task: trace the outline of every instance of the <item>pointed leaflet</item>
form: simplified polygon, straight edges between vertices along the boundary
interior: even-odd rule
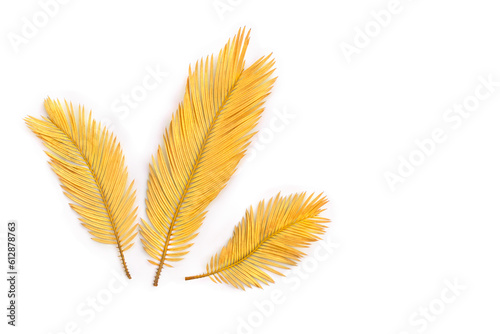
[[[65,194],[73,203],[69,205],[80,215],[79,219],[93,237],[91,238],[98,242],[117,246],[120,258],[127,276],[131,278],[123,254],[127,250],[133,245],[132,241],[137,234],[135,221],[137,209],[134,205],[135,199],[135,191],[132,183],[127,185],[128,174],[121,148],[115,137],[105,128],[92,119],[90,112],[87,116],[82,106],[78,108],[78,113],[74,112],[72,104],[65,103],[66,112],[59,101],[47,99],[45,105],[48,116],[38,119],[30,116],[25,119],[28,126],[43,142],[48,149],[47,154],[50,158],[50,164],[53,170],[58,176]]]
[[[152,258],[148,261],[158,267],[154,282],[157,286],[163,266],[172,267],[168,262],[179,261],[187,254],[192,241],[205,216],[205,209],[224,187],[243,156],[253,134],[253,130],[263,110],[264,99],[269,93],[275,79],[271,77],[274,63],[269,56],[261,58],[244,70],[244,58],[249,38],[242,30],[221,50],[216,61],[211,57],[196,64],[194,71],[190,69],[184,99],[180,105],[164,135],[163,144],[159,146],[156,157],[150,166],[147,194],[146,209],[149,222],[142,220],[141,232],[144,249]]]
[[[327,199],[319,194],[316,198],[313,194],[306,198],[305,192],[282,198],[279,194],[266,204],[261,200],[255,213],[251,206],[241,221],[235,228],[232,237],[219,253],[212,257],[206,268],[206,273],[196,276],[186,277],[186,281],[209,276],[216,283],[225,283],[244,290],[245,286],[262,288],[261,284],[275,283],[267,272],[283,276],[279,269],[288,269],[296,264],[304,255],[297,247],[308,247],[311,243],[320,239],[319,235],[323,234],[329,219],[318,216],[324,211],[323,206],[327,203]]]

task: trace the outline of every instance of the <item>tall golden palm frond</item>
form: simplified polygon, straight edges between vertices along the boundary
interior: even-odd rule
[[[185,95],[163,137],[163,144],[158,147],[157,155],[150,166],[147,194],[146,209],[149,223],[143,220],[140,230],[145,251],[152,257],[149,262],[158,267],[153,284],[157,286],[163,266],[172,267],[168,262],[180,261],[186,255],[197,230],[201,225],[206,213],[205,209],[224,187],[234,172],[254,134],[252,131],[260,118],[265,98],[269,93],[276,78],[271,78],[274,62],[269,56],[261,58],[245,69],[244,58],[249,40],[249,34],[245,35],[245,31],[240,29],[238,33],[220,52],[216,61],[211,57],[196,63],[194,71],[189,70]]]
[[[134,207],[135,197],[133,182],[127,185],[128,174],[121,148],[115,137],[103,126],[92,119],[91,113],[86,114],[83,107],[79,106],[77,114],[73,109],[72,104],[65,103],[66,111],[59,101],[54,101],[49,98],[44,101],[48,116],[38,119],[30,116],[25,119],[28,126],[43,142],[48,149],[47,154],[50,158],[50,164],[53,170],[58,176],[65,194],[72,202],[70,207],[80,215],[79,219],[91,235],[93,240],[102,243],[115,245],[118,249],[120,258],[127,277],[131,278],[124,257],[124,252],[133,246],[133,238],[137,235],[135,222],[137,207]]]
[[[314,241],[320,240],[320,236],[325,232],[329,219],[318,216],[326,209],[321,208],[329,201],[324,196],[311,194],[307,199],[305,193],[282,197],[278,195],[266,203],[262,200],[255,211],[250,207],[241,221],[235,228],[232,237],[219,253],[212,257],[206,267],[206,273],[184,278],[188,280],[210,277],[212,281],[219,283],[223,282],[244,290],[245,286],[262,288],[261,284],[275,283],[267,272],[283,276],[277,269],[285,270],[296,264],[305,254],[296,248],[307,247]]]

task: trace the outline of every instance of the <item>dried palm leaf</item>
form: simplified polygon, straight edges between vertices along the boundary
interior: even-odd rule
[[[124,257],[124,252],[133,246],[133,238],[137,235],[135,223],[137,207],[134,207],[135,197],[133,182],[127,185],[128,174],[121,148],[115,137],[103,126],[92,119],[91,112],[87,116],[83,107],[79,107],[76,114],[72,105],[65,102],[66,111],[59,101],[54,101],[49,98],[45,100],[45,106],[48,116],[38,119],[30,116],[25,119],[28,126],[43,142],[48,149],[47,154],[50,158],[50,164],[53,170],[58,176],[65,194],[73,202],[69,205],[80,215],[79,219],[91,235],[93,240],[102,243],[115,245],[118,249],[120,258],[127,277],[131,278]]]
[[[157,155],[150,166],[147,192],[146,209],[149,223],[143,220],[140,230],[145,251],[152,257],[149,262],[158,267],[153,284],[157,286],[163,266],[172,267],[168,262],[180,261],[186,255],[197,230],[201,225],[206,213],[205,209],[224,187],[234,172],[254,134],[252,131],[260,118],[265,98],[269,93],[276,78],[271,78],[274,62],[269,56],[260,59],[244,70],[244,58],[250,36],[240,29],[238,33],[220,52],[216,61],[211,57],[196,63],[194,71],[190,68],[184,98],[163,137],[163,144],[158,147]]]
[[[232,237],[219,253],[212,257],[210,261],[206,266],[206,273],[184,278],[188,280],[210,277],[213,282],[219,283],[223,282],[244,290],[245,286],[262,288],[261,284],[274,283],[273,279],[265,271],[284,276],[278,269],[285,270],[295,265],[305,254],[296,248],[307,247],[313,242],[321,239],[318,237],[324,233],[329,219],[318,216],[326,209],[321,208],[329,201],[324,196],[319,195],[315,198],[313,194],[306,198],[305,192],[285,197],[278,195],[266,203],[262,200],[254,213],[251,206],[241,221],[235,228]]]

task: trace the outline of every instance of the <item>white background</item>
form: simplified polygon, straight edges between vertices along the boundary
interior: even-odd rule
[[[499,331],[500,295],[500,174],[500,87],[455,129],[443,119],[447,109],[473,95],[482,75],[500,81],[499,4],[490,0],[458,1],[401,0],[399,13],[348,62],[341,50],[342,42],[353,45],[358,30],[374,20],[369,12],[387,9],[390,1],[216,1],[231,7],[220,16],[212,1],[69,1],[34,35],[16,48],[11,42],[13,34],[22,35],[23,26],[42,10],[38,1],[3,1],[1,5],[0,119],[1,167],[0,219],[3,233],[8,218],[19,221],[19,325],[6,333],[300,333],[494,333]],[[106,120],[122,143],[130,172],[137,184],[139,213],[143,218],[148,165],[164,130],[183,95],[188,66],[200,58],[218,51],[241,26],[252,28],[247,64],[272,51],[276,59],[278,80],[266,104],[266,113],[259,127],[267,132],[253,158],[244,160],[238,172],[213,204],[189,255],[173,269],[164,270],[158,289],[151,286],[155,268],[146,261],[146,254],[137,243],[126,255],[133,278],[124,288],[114,276],[124,277],[114,248],[93,242],[67,203],[38,140],[26,127],[22,117],[43,115],[44,97],[67,99],[92,109],[96,120]],[[183,276],[201,273],[208,258],[225,243],[248,206],[281,191],[285,194],[301,191],[324,191],[331,201],[325,215],[333,220],[326,237],[340,244],[333,254],[316,259],[311,248],[307,278],[288,273],[300,286],[282,281],[263,290],[242,291],[204,279],[184,283]],[[447,138],[392,192],[383,173],[397,171],[400,156],[407,159],[417,148],[415,141],[429,138],[436,127],[444,130]],[[124,117],[112,106],[122,94],[130,94],[148,74],[147,68],[158,68],[170,74]],[[458,282],[466,288],[450,304],[440,301],[447,280]],[[264,316],[253,303],[268,300],[275,291],[282,292],[284,301]],[[5,306],[7,302],[5,279],[0,280],[2,334],[6,327]],[[88,299],[110,297],[92,319]],[[276,113],[291,112],[294,117],[273,130]],[[424,322],[419,313],[431,306],[439,314]],[[6,268],[5,243],[2,239],[1,267]],[[108,284],[122,291],[110,295]]]

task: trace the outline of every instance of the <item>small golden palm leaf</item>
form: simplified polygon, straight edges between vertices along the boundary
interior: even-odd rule
[[[50,158],[50,165],[59,178],[65,195],[73,202],[69,205],[80,215],[79,219],[91,235],[93,240],[98,242],[117,246],[122,264],[128,278],[131,278],[124,257],[124,252],[130,248],[137,233],[135,198],[136,193],[133,187],[133,183],[127,184],[128,174],[121,148],[115,137],[103,126],[92,119],[91,113],[86,114],[83,107],[79,107],[76,113],[72,105],[65,102],[65,110],[58,100],[54,101],[49,98],[44,101],[48,116],[38,119],[30,116],[25,119],[28,126],[43,142],[48,149],[47,154]]]
[[[157,286],[163,266],[171,267],[171,262],[182,260],[187,253],[206,213],[205,209],[216,197],[233,174],[254,134],[253,130],[261,115],[265,98],[269,93],[276,78],[272,78],[274,62],[269,56],[260,58],[248,68],[244,69],[244,57],[250,36],[242,29],[220,52],[216,61],[211,57],[196,63],[194,70],[189,69],[185,95],[165,132],[162,145],[158,147],[157,156],[153,158],[149,173],[146,204],[146,211],[149,221],[142,220],[140,231],[144,248],[151,258],[149,262],[158,267],[153,284]]]
[[[326,209],[322,208],[328,201],[325,196],[311,194],[307,199],[305,193],[283,197],[279,194],[267,202],[261,201],[255,211],[250,207],[241,221],[235,228],[232,237],[219,253],[212,257],[206,267],[206,273],[199,275],[184,278],[190,280],[209,276],[213,282],[219,283],[223,282],[244,290],[245,286],[262,288],[261,284],[275,283],[268,273],[284,276],[279,270],[285,270],[295,265],[305,254],[296,248],[307,248],[313,241],[321,240],[319,236],[323,234],[330,220],[319,216]]]

